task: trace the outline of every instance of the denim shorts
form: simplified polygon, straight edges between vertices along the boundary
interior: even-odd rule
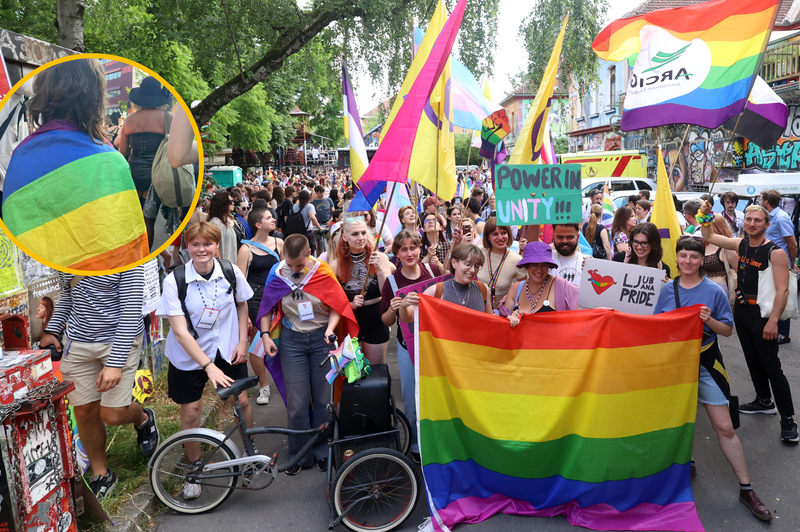
[[[698,401],[703,404],[713,405],[717,406],[722,405],[727,405],[728,402],[724,394],[715,381],[707,369],[701,365],[699,371]]]

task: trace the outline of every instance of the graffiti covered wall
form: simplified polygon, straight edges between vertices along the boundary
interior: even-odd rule
[[[788,122],[783,134],[776,145],[764,148],[748,141],[745,142],[744,152],[745,166],[749,168],[756,168],[766,171],[775,171],[800,170],[800,99],[791,99],[787,101],[789,112]]]

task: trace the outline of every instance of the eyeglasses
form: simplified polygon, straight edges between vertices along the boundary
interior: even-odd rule
[[[632,240],[630,244],[634,247],[646,248],[651,246],[650,245],[649,241],[644,241]]]

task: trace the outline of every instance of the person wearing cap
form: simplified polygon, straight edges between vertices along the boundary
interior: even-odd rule
[[[130,90],[130,115],[125,121],[115,142],[121,154],[127,157],[134,183],[143,208],[148,240],[152,247],[154,240],[154,225],[161,202],[157,199],[152,184],[152,168],[156,153],[166,133],[165,123],[172,125],[173,115],[169,112],[171,97],[169,90],[162,86],[152,75],[143,79],[139,87],[135,87]],[[180,218],[172,220],[175,230],[180,223]],[[151,195],[149,205],[145,206],[145,199]]]
[[[429,213],[436,214],[438,211],[438,207],[444,204],[442,201],[434,196],[430,196],[425,200],[423,204],[423,208],[425,213]]]
[[[526,245],[522,259],[517,264],[517,268],[524,269],[527,273],[526,279],[512,285],[499,311],[501,316],[508,316],[512,327],[516,326],[524,315],[545,312],[572,310],[577,309],[578,287],[555,275],[550,274],[549,269],[557,267],[551,247],[543,242],[533,242]]]

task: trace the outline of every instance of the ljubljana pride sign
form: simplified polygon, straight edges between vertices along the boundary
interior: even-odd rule
[[[495,189],[498,225],[526,225],[572,223],[580,223],[582,219],[581,166],[576,164],[564,165],[498,165],[495,170]]]

